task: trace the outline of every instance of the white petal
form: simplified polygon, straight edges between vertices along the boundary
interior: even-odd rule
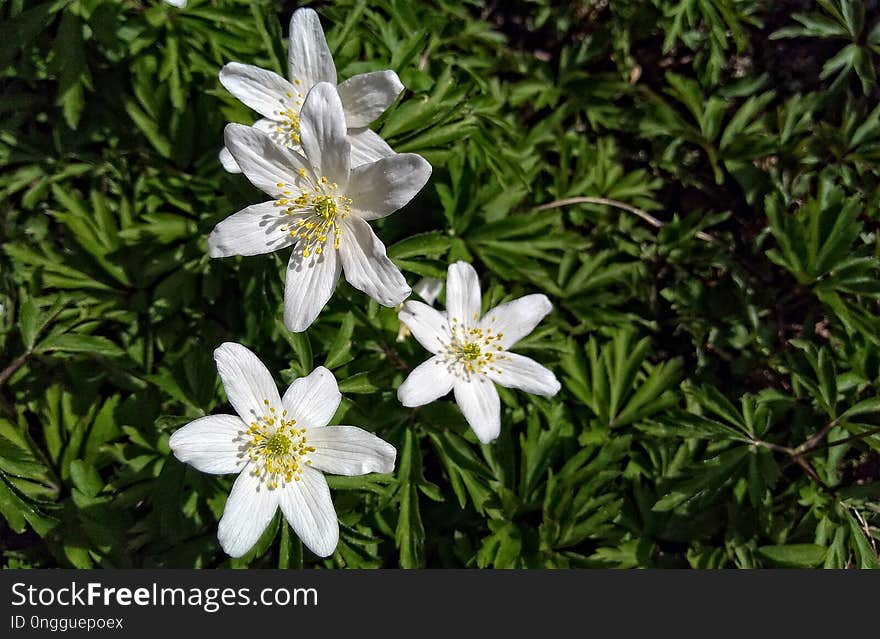
[[[245,423],[250,424],[267,413],[270,407],[280,407],[280,399],[276,385],[270,373],[256,355],[241,344],[226,342],[214,350],[214,358],[225,390],[230,403]]]
[[[282,123],[278,119],[270,118],[260,118],[253,123],[252,127],[257,129],[267,134],[277,131],[277,127]]]
[[[505,352],[494,360],[493,365],[496,370],[487,370],[486,375],[495,382],[505,387],[519,389],[529,393],[546,396],[554,396],[560,389],[560,384],[554,374],[548,369],[529,358],[515,353]]]
[[[282,228],[291,222],[290,216],[284,213],[285,208],[276,206],[275,200],[258,204],[252,205],[230,216],[215,226],[208,239],[209,255],[215,258],[236,255],[255,255],[269,253],[286,247],[293,243],[294,238]]]
[[[421,364],[413,370],[400,386],[397,391],[397,396],[402,405],[408,407],[421,406],[432,402],[450,392],[453,387],[454,378],[449,372],[446,366],[438,356],[434,356]]]
[[[295,95],[298,90],[288,81],[274,72],[251,65],[232,62],[225,65],[219,72],[219,80],[226,89],[243,103],[267,118],[278,118],[279,112],[287,108],[288,104],[287,94]]]
[[[295,83],[298,79],[301,84],[297,85],[304,94],[319,82],[328,82],[335,85],[337,81],[336,69],[317,14],[313,9],[301,8],[294,12],[290,22],[288,61],[289,76]]]
[[[242,173],[241,169],[228,149],[224,146],[219,155],[219,159],[224,169],[230,173]],[[259,118],[252,126],[272,137],[278,124],[276,120],[265,118]],[[292,146],[287,144],[282,144],[282,146]]]
[[[341,270],[341,266],[338,254],[331,246],[326,248],[321,255],[312,254],[309,258],[302,258],[302,249],[298,244],[291,255],[285,276],[284,315],[285,326],[292,332],[301,332],[307,329],[314,321],[335,290]]]
[[[431,165],[418,154],[402,153],[380,159],[373,163],[360,165],[352,170],[346,195],[352,199],[352,208],[362,219],[371,220],[387,216],[407,204],[424,186],[431,174]]]
[[[347,138],[344,115],[341,102],[334,86],[328,83],[319,83],[308,93],[300,115],[300,131],[301,143],[305,156],[317,174],[337,183],[341,192],[345,192],[349,177],[350,159],[350,144]]]
[[[508,349],[521,339],[532,332],[539,323],[552,309],[552,305],[547,297],[542,294],[531,294],[495,307],[486,313],[480,322],[480,328],[490,329],[496,334],[503,334],[499,344],[503,349]]]
[[[339,251],[346,279],[351,285],[365,293],[384,306],[392,307],[402,302],[410,294],[411,290],[399,269],[387,256],[385,247],[366,222],[359,218],[350,215],[343,223],[343,235]]]
[[[298,172],[302,167],[312,177],[311,168],[303,157],[294,151],[279,146],[265,133],[256,128],[234,123],[226,126],[224,136],[226,145],[241,170],[252,184],[269,195],[278,198],[283,197],[285,192],[290,186],[300,184],[301,178]],[[286,186],[279,187],[279,183]]]
[[[394,154],[393,149],[376,133],[368,128],[352,129],[348,129],[349,141],[351,145],[351,166],[355,167],[381,159]]]
[[[178,8],[185,8],[188,0],[165,0],[167,3]]]
[[[443,288],[444,283],[441,279],[426,276],[421,278],[413,287],[413,292],[421,297],[429,305],[433,305]]]
[[[258,540],[273,517],[278,505],[279,489],[270,490],[255,475],[251,474],[249,467],[245,467],[236,480],[228,497],[218,529],[218,539],[225,552],[232,557],[240,557],[248,552]]]
[[[285,517],[305,546],[315,554],[322,557],[330,556],[337,546],[339,534],[338,521],[325,478],[318,470],[305,466],[299,481],[287,482],[279,492],[280,506]]]
[[[446,294],[447,314],[451,322],[456,321],[467,326],[475,326],[480,317],[481,301],[481,294],[479,278],[474,268],[466,262],[458,261],[448,267]]]
[[[351,128],[366,127],[383,113],[397,98],[404,88],[397,74],[391,70],[372,72],[356,75],[339,84],[337,88],[345,110],[347,127]]]
[[[341,394],[334,376],[327,368],[318,366],[308,376],[298,378],[289,386],[282,399],[283,406],[290,416],[297,420],[297,428],[317,429],[327,425],[336,411],[341,400]]]
[[[492,381],[481,375],[472,375],[469,381],[462,379],[457,379],[454,386],[454,394],[457,402],[465,418],[480,441],[485,444],[497,438],[500,433],[500,401],[499,396]]]
[[[330,426],[325,428],[311,429],[306,432],[307,444],[315,448],[314,452],[309,454],[308,459],[316,470],[339,475],[354,476],[375,472],[380,473],[389,473],[393,471],[396,455],[395,447],[373,434],[355,426]]]
[[[241,173],[241,170],[237,163],[225,145],[219,154],[219,159],[224,170],[230,173]]]
[[[399,319],[408,327],[418,342],[430,352],[436,354],[452,339],[447,319],[437,310],[421,302],[414,300],[408,300],[398,314]]]
[[[169,439],[169,446],[177,459],[192,466],[202,472],[213,474],[225,474],[239,472],[247,462],[246,452],[247,442],[242,436],[247,427],[237,415],[211,415],[194,420],[176,431]]]

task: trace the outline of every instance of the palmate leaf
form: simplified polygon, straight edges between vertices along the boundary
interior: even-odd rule
[[[755,8],[755,3],[750,0],[676,0],[660,5],[665,7],[665,17],[672,20],[667,28],[663,44],[663,52],[668,52],[677,40],[681,40],[693,48],[697,48],[693,43],[708,41],[708,51],[705,66],[706,73],[711,80],[717,80],[724,65],[726,51],[732,42],[740,52],[745,48],[747,41],[746,26],[760,24],[751,14]]]
[[[841,87],[850,74],[856,75],[860,81],[862,92],[867,96],[876,85],[876,71],[873,65],[870,48],[866,46],[863,32],[865,28],[865,4],[857,0],[819,0],[818,4],[824,13],[799,14],[795,13],[791,17],[801,25],[785,27],[770,35],[772,39],[808,37],[825,38],[851,42],[824,63],[820,78],[826,79],[836,76],[831,90]],[[870,35],[866,40],[870,43]]]
[[[858,219],[861,212],[861,204],[856,198],[846,198],[842,190],[826,180],[820,180],[818,196],[808,200],[793,216],[785,213],[782,201],[778,194],[768,196],[764,203],[772,232],[779,245],[779,250],[771,249],[766,254],[775,263],[786,268],[803,284],[815,284],[825,277],[830,277],[832,284],[839,282],[845,287],[850,276],[857,282],[859,277],[863,277],[870,262],[855,263],[848,258],[861,229]],[[828,283],[824,288],[833,288]],[[837,267],[844,273],[836,272]]]
[[[720,490],[724,485],[729,483],[746,467],[749,453],[747,447],[736,447],[704,462],[701,466],[692,469],[692,477],[674,481],[666,493],[653,507],[654,511],[662,513],[681,507],[693,500],[705,497]]]
[[[631,331],[620,330],[615,332],[610,340],[603,343],[593,337],[588,341],[583,356],[573,349],[561,362],[570,379],[569,383],[576,397],[590,409],[598,420],[597,425],[603,428],[621,428],[678,403],[679,398],[674,390],[681,378],[681,361],[671,360],[652,367],[646,366],[646,360],[650,347],[650,338],[643,338],[636,342],[636,335]]]
[[[738,97],[739,91],[731,89],[729,93],[707,94],[695,80],[671,72],[666,75],[668,85],[664,92],[676,102],[671,103],[651,91],[644,90],[651,106],[645,110],[645,118],[640,124],[642,132],[649,137],[673,138],[677,143],[666,151],[671,162],[674,156],[685,153],[675,147],[683,142],[700,148],[711,166],[716,184],[722,184],[724,177],[724,168],[737,175],[749,171],[751,163],[759,158],[772,154],[775,148],[765,126],[765,109],[777,95],[769,91],[751,96],[735,109],[731,106],[733,98]],[[756,78],[752,88],[756,91],[765,85],[766,77]]]

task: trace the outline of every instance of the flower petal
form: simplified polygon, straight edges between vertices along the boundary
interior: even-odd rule
[[[227,125],[224,132],[226,146],[242,171],[250,182],[265,193],[277,198],[283,197],[285,189],[289,189],[289,185],[299,185],[302,179],[298,172],[301,168],[306,170],[308,175],[312,176],[311,168],[300,154],[275,144],[267,134],[253,127],[233,123]]]
[[[490,329],[495,333],[503,336],[499,344],[503,349],[508,349],[521,339],[531,333],[540,322],[552,309],[552,304],[544,294],[534,294],[525,296],[504,304],[499,305],[487,312],[480,322],[480,328]]]
[[[339,534],[338,521],[325,478],[318,470],[305,466],[299,480],[284,484],[279,496],[280,507],[290,525],[306,547],[318,556],[325,557],[332,554],[338,542]]]
[[[434,356],[424,362],[411,371],[409,375],[398,388],[397,396],[402,405],[408,407],[416,407],[430,403],[450,392],[453,387],[454,378],[442,361],[438,356]]]
[[[264,132],[278,144],[292,148],[299,149],[299,147],[294,147],[281,141],[277,141],[277,136],[281,136],[275,131],[279,123],[275,120],[267,118],[261,118],[253,123],[252,127]],[[228,149],[224,146],[219,155],[219,159],[224,169],[230,173],[242,173],[241,169]]]
[[[308,458],[314,468],[327,473],[350,476],[362,475],[373,472],[382,473],[389,473],[393,471],[397,450],[390,444],[373,434],[355,426],[331,426],[325,428],[309,429],[306,434],[308,445],[316,449]]]
[[[515,353],[506,352],[493,360],[493,368],[486,371],[486,375],[495,382],[505,387],[519,389],[529,393],[546,396],[554,396],[560,389],[560,383],[552,372],[540,364],[529,358]]]
[[[335,290],[341,270],[341,265],[337,251],[329,248],[320,255],[313,255],[307,259],[302,256],[302,248],[298,245],[290,256],[285,278],[284,309],[284,322],[289,331],[301,332],[307,329],[314,321]]]
[[[285,393],[282,399],[282,405],[289,415],[296,419],[298,428],[317,429],[327,425],[336,411],[341,400],[341,394],[334,376],[327,368],[319,366],[308,375],[294,380]]]
[[[480,442],[486,444],[497,438],[500,433],[500,401],[499,396],[492,381],[482,375],[473,375],[469,380],[457,379],[454,386],[454,394],[457,402],[466,420],[473,430]]]
[[[278,407],[280,402],[277,386],[268,370],[252,351],[238,343],[226,342],[214,350],[214,358],[225,390],[230,403],[244,422],[249,424],[266,414],[269,406]]]
[[[247,427],[237,415],[211,415],[194,420],[173,433],[169,440],[169,446],[177,459],[192,466],[202,472],[213,474],[225,474],[239,472],[248,461],[246,454],[247,442],[242,436]]]
[[[414,300],[408,300],[398,314],[399,319],[408,327],[417,341],[426,349],[435,355],[452,339],[447,319],[440,312],[424,303]]]
[[[337,81],[336,69],[317,13],[310,8],[300,8],[292,16],[289,29],[288,71],[291,79],[295,84],[298,79],[301,84],[297,85],[301,92],[305,93],[319,82],[328,82],[335,85]]]
[[[448,317],[451,323],[456,321],[467,326],[475,326],[479,320],[481,307],[481,294],[479,278],[474,268],[469,263],[458,261],[448,267],[446,295],[446,305]]]
[[[325,81],[314,86],[308,94],[300,114],[300,131],[301,143],[304,153],[317,175],[326,177],[331,182],[336,182],[344,194],[349,179],[350,159],[350,144],[347,138],[344,114],[339,96],[334,86]]]
[[[241,173],[241,170],[234,158],[227,148],[224,146],[219,154],[219,159],[224,170],[230,173]]]
[[[381,159],[394,154],[393,149],[376,133],[368,128],[362,128],[356,129],[348,128],[349,141],[351,145],[351,166],[355,167]]]
[[[236,479],[226,503],[218,529],[218,539],[224,551],[232,557],[240,557],[247,553],[258,540],[273,517],[278,505],[279,490],[269,490],[265,483],[261,483],[258,477],[250,472],[249,467],[245,467]]]
[[[420,279],[413,287],[413,292],[421,297],[429,305],[433,305],[443,288],[444,282],[437,278],[425,276]]]
[[[338,85],[337,89],[343,104],[346,116],[346,123],[349,128],[366,127],[382,114],[397,98],[404,88],[397,74],[391,70],[372,72],[356,75]]]
[[[215,258],[236,255],[255,255],[269,253],[286,247],[293,243],[294,238],[282,228],[292,220],[284,212],[285,208],[277,206],[273,200],[259,204],[252,205],[230,216],[215,226],[208,239],[209,255]]]
[[[278,118],[281,111],[287,108],[287,94],[294,94],[298,91],[291,83],[274,72],[251,65],[234,62],[225,65],[219,72],[219,79],[222,85],[233,95],[243,103],[267,118]]]
[[[372,163],[360,165],[352,170],[346,195],[352,199],[352,208],[362,219],[371,220],[385,217],[407,204],[425,185],[432,172],[432,166],[418,154],[402,153],[383,158]]]
[[[339,248],[339,252],[346,279],[351,285],[365,293],[384,306],[392,307],[402,302],[410,294],[411,290],[399,269],[387,256],[385,247],[366,222],[359,218],[350,215],[343,223],[343,237]]]

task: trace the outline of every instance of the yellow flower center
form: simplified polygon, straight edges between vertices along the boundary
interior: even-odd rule
[[[275,111],[272,119],[277,123],[270,135],[275,143],[290,148],[298,147],[301,142],[300,133],[301,129],[300,120],[300,112],[303,102],[303,95],[298,91],[295,97],[292,92],[287,92],[285,98],[279,98],[280,108]]]
[[[303,181],[300,186],[288,185],[280,181],[276,186],[282,189],[283,197],[275,201],[275,206],[285,209],[285,214],[297,218],[280,229],[300,241],[298,245],[304,258],[309,258],[312,254],[321,255],[328,240],[332,238],[333,248],[338,250],[342,237],[342,228],[341,221],[350,215],[352,200],[339,192],[338,184],[323,176],[316,181],[312,181],[304,169],[300,169],[299,174]],[[299,193],[295,197],[293,189],[297,189]]]
[[[291,447],[291,441],[289,437],[282,433],[277,433],[273,435],[266,441],[265,448],[268,454],[275,456],[282,456],[287,454]]]
[[[263,399],[267,412],[259,420],[252,422],[246,433],[248,444],[247,454],[251,462],[252,472],[267,484],[268,489],[277,489],[280,480],[287,483],[300,480],[304,465],[310,465],[309,454],[315,452],[315,448],[307,445],[305,429],[295,429],[296,419],[287,419],[287,411],[283,410],[279,415],[274,407],[269,406],[269,400]]]
[[[451,339],[438,354],[440,358],[437,364],[444,364],[450,372],[458,376],[469,377],[473,374],[483,374],[489,371],[501,374],[501,370],[494,365],[497,361],[505,358],[501,344],[503,333],[496,333],[490,328],[482,328],[470,326],[460,322],[457,318],[453,317],[450,324],[451,334]]]
[[[481,352],[480,345],[475,342],[467,343],[463,346],[462,351],[463,356],[465,360],[472,361],[476,360],[480,358]]]

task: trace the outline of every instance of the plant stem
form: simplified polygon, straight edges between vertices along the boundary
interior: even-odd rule
[[[10,363],[0,374],[0,387],[4,386],[10,377],[19,369],[24,365],[33,352],[31,349],[23,353]]]
[[[880,434],[880,426],[842,439],[826,442],[822,445],[814,447],[810,452],[814,452],[819,450],[823,450],[835,446],[847,444],[856,441],[858,441],[870,436]]]
[[[585,196],[579,196],[557,200],[538,206],[537,210],[542,211],[574,204],[596,204],[609,206],[632,213],[651,225],[656,228],[662,228],[664,223],[644,210],[626,203],[606,198]],[[719,243],[714,237],[702,231],[698,231],[695,236],[702,240],[712,243]]]
[[[835,419],[830,422],[818,432],[795,449],[793,453],[797,456],[801,456],[815,449],[833,428],[838,425],[840,419]]]
[[[835,496],[835,491],[822,480],[805,458],[807,454],[815,450],[827,435],[839,422],[839,417],[832,420],[819,431],[801,444],[795,448],[783,446],[760,440],[752,442],[756,445],[764,447],[772,451],[788,455],[791,461],[799,466],[805,473],[812,480],[825,492],[831,496]]]

